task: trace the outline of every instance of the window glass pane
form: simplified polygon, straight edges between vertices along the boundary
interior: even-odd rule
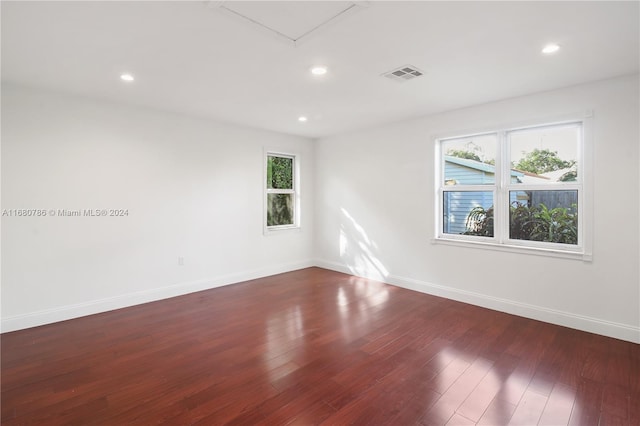
[[[267,225],[271,226],[290,225],[294,224],[294,214],[293,210],[294,202],[294,194],[267,194]]]
[[[267,159],[267,189],[293,189],[293,159],[288,157],[268,156]]]
[[[581,128],[577,125],[564,125],[562,126],[554,126],[510,132],[509,136],[511,169],[511,183],[544,184],[563,182],[576,182],[578,178],[578,150]]]
[[[577,245],[578,211],[578,191],[510,191],[510,227],[509,234],[511,239],[560,243]]]
[[[455,185],[495,184],[495,165],[497,138],[495,134],[453,139],[443,141],[441,146],[444,157],[444,185]]]
[[[493,192],[489,191],[444,191],[444,218],[443,223],[444,227],[443,232],[450,234],[476,235],[481,236],[493,237],[494,233],[493,218]]]

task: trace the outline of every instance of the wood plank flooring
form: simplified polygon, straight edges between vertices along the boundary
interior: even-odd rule
[[[115,311],[1,335],[1,420],[3,425],[99,425],[150,424],[188,425],[339,425],[350,424],[375,425],[640,425],[640,345],[530,320],[316,268],[311,268]]]

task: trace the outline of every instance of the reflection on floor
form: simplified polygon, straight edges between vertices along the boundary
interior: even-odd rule
[[[148,304],[2,335],[2,424],[202,424],[266,424],[461,425],[484,424],[557,425],[640,424],[640,345],[529,320],[317,268],[311,268]]]

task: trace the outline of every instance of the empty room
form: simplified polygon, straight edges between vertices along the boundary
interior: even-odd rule
[[[546,425],[640,425],[640,1],[504,2],[454,1],[1,1],[1,425]]]

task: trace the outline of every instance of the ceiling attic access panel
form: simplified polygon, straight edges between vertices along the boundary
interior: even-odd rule
[[[216,7],[223,12],[273,35],[295,47],[302,41],[313,35],[317,35],[321,30],[336,22],[347,15],[366,5],[367,2],[333,1],[329,2],[279,1],[272,2],[252,1],[213,1],[209,3],[210,7]]]

